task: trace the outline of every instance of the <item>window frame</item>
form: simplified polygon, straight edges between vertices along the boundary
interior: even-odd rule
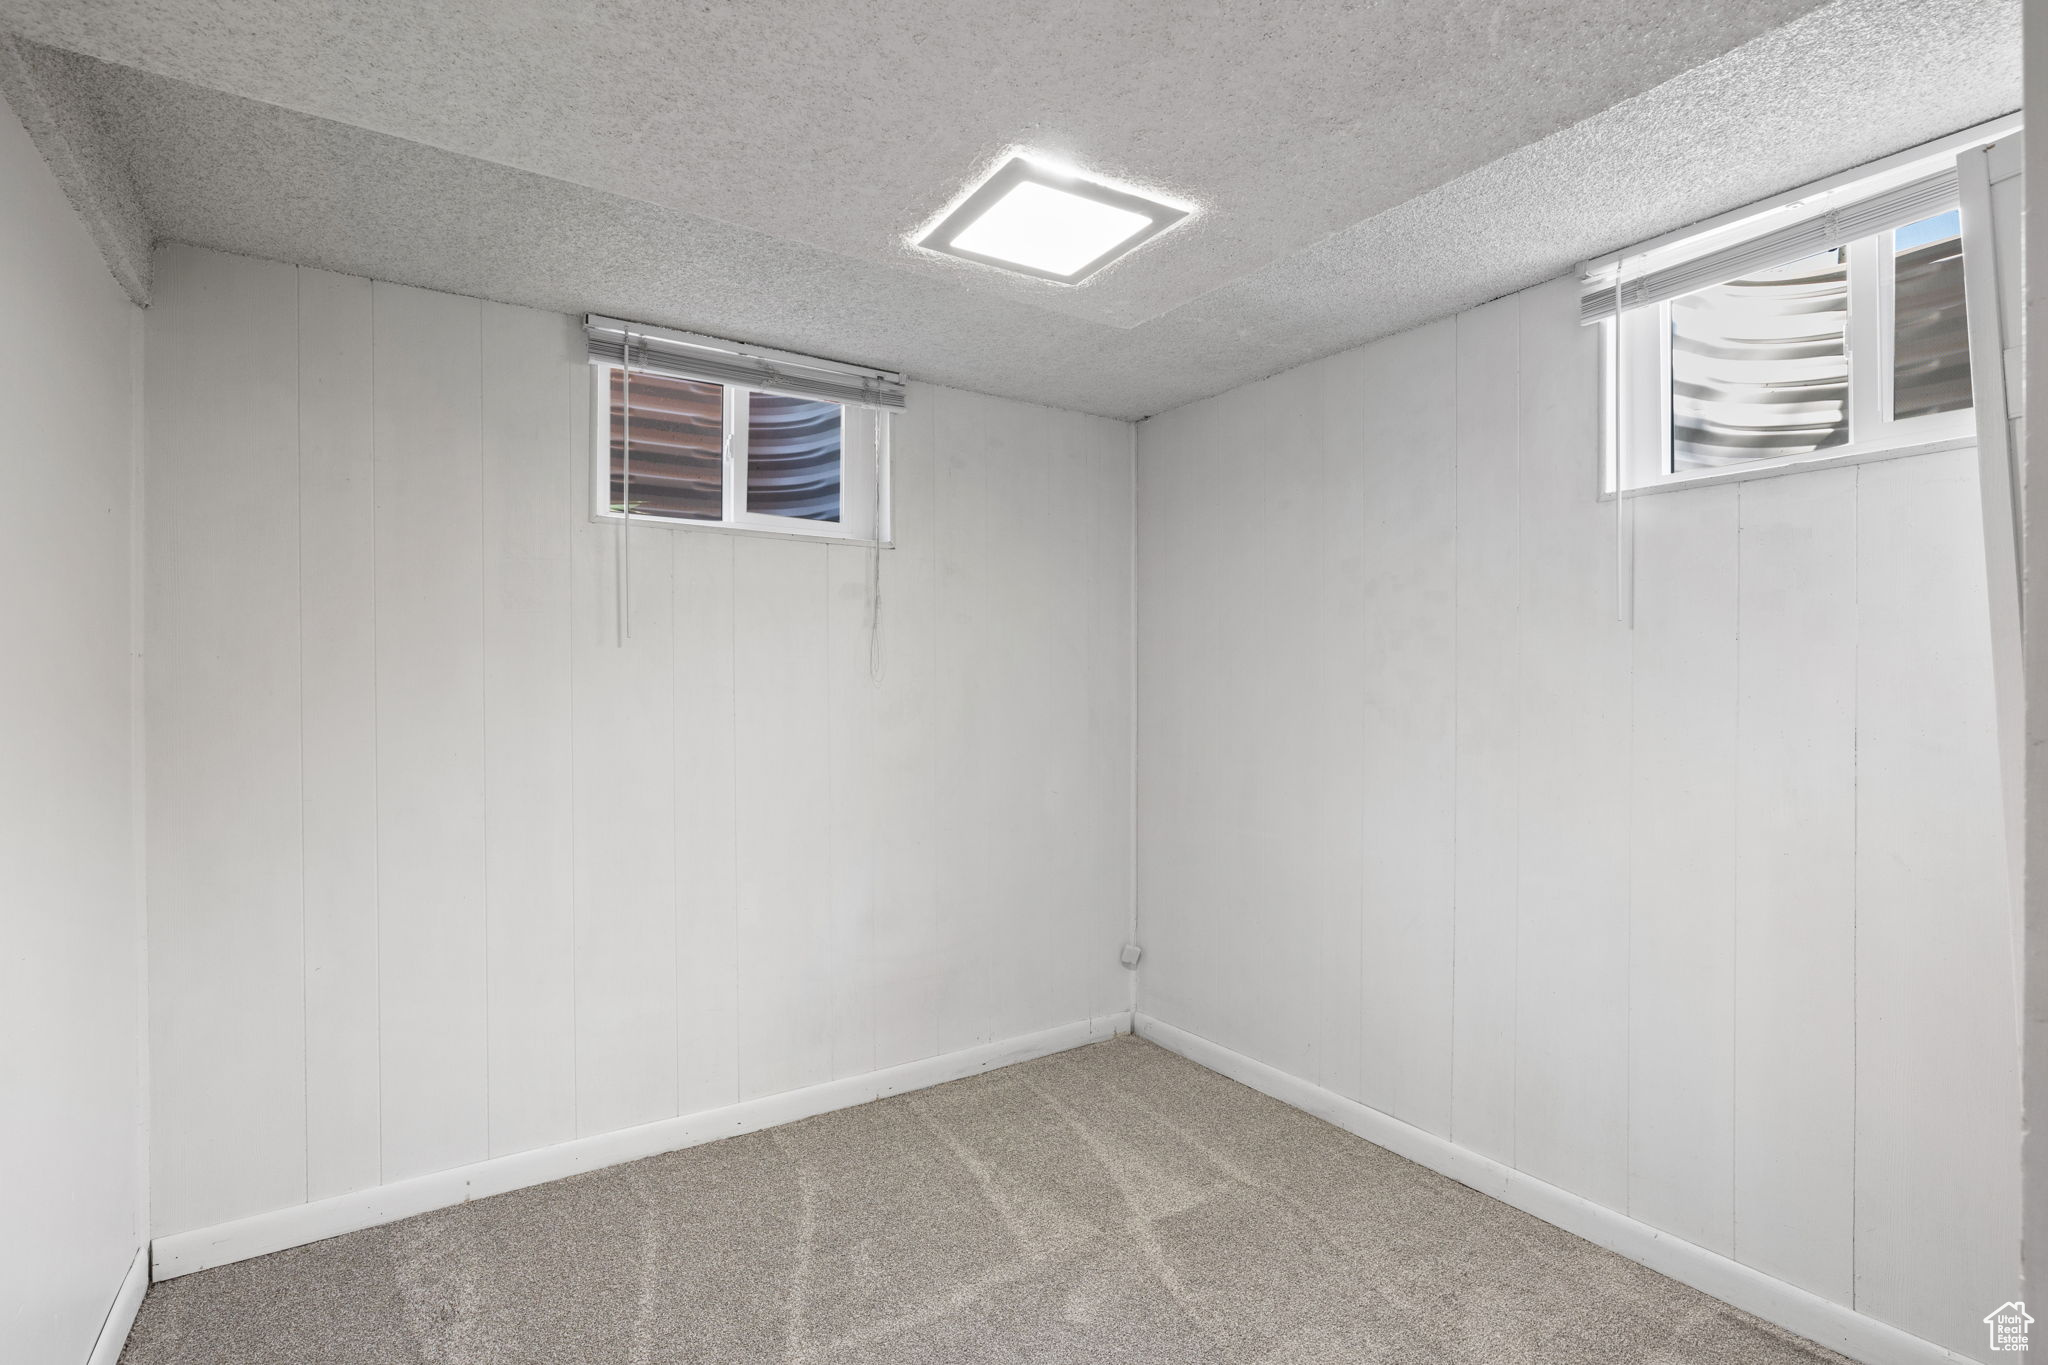
[[[718,380],[690,381],[715,384],[722,390],[721,517],[716,520],[613,511],[610,497],[611,375],[625,366],[593,359],[590,363],[590,520],[613,525],[627,519],[633,524],[890,548],[893,544],[890,461],[893,426],[885,409],[841,402],[840,517],[837,522],[748,511],[746,507],[749,422],[748,397],[755,393],[775,394],[816,402],[834,402],[814,395],[756,385],[740,385]],[[634,367],[634,372],[662,380],[679,377]],[[862,449],[872,453],[873,459],[855,458]],[[867,525],[879,514],[879,528]]]
[[[1846,342],[1849,359],[1849,442],[1811,453],[1780,456],[1736,465],[1684,471],[1673,470],[1671,375],[1671,310],[1669,300],[1627,310],[1598,324],[1602,362],[1602,501],[1615,496],[1618,459],[1623,497],[1943,451],[1976,444],[1975,406],[1903,419],[1892,419],[1897,274],[1885,254],[1896,228],[1841,244],[1848,249],[1849,313]],[[1621,442],[1616,440],[1616,382],[1622,385],[1620,408]]]

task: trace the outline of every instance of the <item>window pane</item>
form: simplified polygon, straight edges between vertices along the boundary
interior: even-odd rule
[[[680,519],[721,520],[723,513],[723,391],[719,385],[633,372],[630,385],[631,423],[630,495],[633,515]],[[625,397],[627,387],[623,370],[611,370],[611,448],[609,509],[619,511],[627,496]]]
[[[840,520],[842,413],[839,404],[764,393],[749,394],[747,509],[751,513],[836,522]]]
[[[1972,403],[1959,211],[1951,211],[1893,231],[1894,309],[1893,414],[1895,420],[1969,408]]]
[[[1672,433],[1674,471],[1719,467],[1807,453],[1846,443],[1849,437],[1847,327],[1848,310],[1847,252],[1837,248],[1674,300],[1671,305]]]

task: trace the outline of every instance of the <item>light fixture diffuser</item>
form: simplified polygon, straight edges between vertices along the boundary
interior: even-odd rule
[[[946,254],[1061,283],[1076,283],[1188,216],[1186,211],[1016,156],[1001,167],[920,240],[920,245]]]

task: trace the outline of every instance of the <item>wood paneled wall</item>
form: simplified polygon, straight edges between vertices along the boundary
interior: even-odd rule
[[[455,1165],[840,1077],[1126,1009],[1128,976],[1116,962],[1131,902],[1132,447],[1128,424],[923,386],[896,422],[895,548],[881,553],[880,653],[870,673],[869,550],[654,526],[633,531],[631,639],[615,639],[614,528],[589,519],[588,374],[576,319],[244,258],[174,247],[161,254],[148,328],[148,661],[155,1232],[173,1233]]]
[[[1596,331],[1577,326],[1573,284],[1563,280],[1153,419],[1139,428],[1141,1009],[1669,1232],[1964,1353],[1983,1351],[1982,1314],[2018,1293],[2015,1011],[1974,453],[1965,450],[1634,499],[1633,628],[1618,619],[1614,504],[1597,500],[1599,393]]]

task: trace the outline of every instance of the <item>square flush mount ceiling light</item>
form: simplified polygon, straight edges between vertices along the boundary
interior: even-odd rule
[[[1011,158],[918,241],[924,248],[1061,283],[1076,283],[1185,218],[1189,210],[1170,206],[1020,157]]]

